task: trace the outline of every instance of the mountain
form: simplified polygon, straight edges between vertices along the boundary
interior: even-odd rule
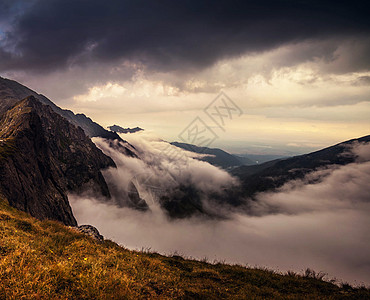
[[[113,125],[108,127],[111,131],[125,134],[128,133],[133,133],[141,131],[143,131],[143,129],[139,127],[131,128],[124,128],[118,125]]]
[[[231,171],[232,174],[240,178],[242,185],[241,192],[243,196],[251,197],[258,192],[273,190],[280,187],[285,183],[291,180],[302,179],[307,174],[318,169],[327,167],[331,165],[343,165],[354,162],[356,157],[352,154],[349,153],[349,147],[353,144],[364,142],[370,142],[370,135],[356,139],[352,139],[318,151],[285,159],[280,159],[267,162],[263,164],[251,166],[243,166],[236,168]]]
[[[92,137],[101,137],[109,139],[116,139],[121,140],[117,133],[109,131],[105,129],[101,126],[93,121],[89,118],[83,114],[75,114],[71,111],[62,109],[56,105],[50,100],[43,95],[39,94],[15,81],[7,79],[0,77],[0,115],[14,105],[16,101],[18,101],[32,95],[42,103],[51,107],[53,111],[62,116],[68,120],[73,124],[82,128],[87,136]]]
[[[285,183],[291,180],[302,179],[305,175],[318,169],[334,165],[344,165],[355,161],[355,156],[349,154],[349,146],[354,143],[368,142],[370,139],[370,135],[362,138],[352,140],[308,154],[287,158],[283,158],[277,159],[260,164],[245,166],[229,167],[234,161],[231,155],[219,149],[213,149],[175,142],[173,145],[192,152],[212,155],[213,161],[206,160],[216,165],[226,167],[226,162],[230,162],[227,169],[229,173],[240,179],[240,185],[229,188],[222,189],[215,192],[206,194],[190,184],[182,184],[173,189],[167,189],[165,194],[159,200],[161,205],[170,216],[176,218],[187,218],[194,215],[200,215],[212,217],[223,217],[223,207],[227,207],[231,209],[240,209],[248,213],[253,213],[249,209],[251,202],[254,198],[255,194],[259,192],[271,191],[280,187]],[[219,209],[208,209],[211,207],[219,207]],[[205,203],[202,199],[207,199]]]
[[[22,100],[17,102],[0,116],[0,191],[8,200],[11,205],[41,219],[53,219],[69,225],[77,225],[69,205],[67,195],[67,191],[80,192],[88,188],[106,197],[110,197],[110,192],[102,174],[101,169],[116,165],[111,158],[103,154],[85,134],[81,128],[76,126],[60,115],[54,112],[51,107],[43,104],[32,95]]]
[[[172,142],[171,144],[182,149],[192,152],[200,154],[206,154],[207,156],[198,159],[209,163],[216,166],[226,169],[237,166],[240,166],[244,164],[254,164],[254,162],[247,159],[243,162],[237,157],[227,152],[217,148],[199,147],[195,145],[184,143],[176,142]]]
[[[288,158],[287,156],[278,155],[256,154],[231,154],[221,149],[216,148],[200,147],[192,144],[177,142],[172,142],[171,144],[185,150],[196,153],[200,154],[204,154],[208,156],[197,159],[207,162],[211,164],[225,169],[229,169],[245,165],[250,166],[264,163],[269,161]],[[110,129],[114,131],[116,130]]]
[[[131,183],[129,191],[123,194],[117,192],[114,186],[108,186],[101,171],[109,167],[116,167],[113,160],[96,147],[89,137],[104,137],[110,146],[125,155],[137,158],[134,147],[119,137],[117,133],[106,130],[83,114],[75,114],[68,110],[63,110],[47,98],[14,81],[6,79],[0,77],[0,193],[4,195],[12,206],[25,211],[40,219],[54,219],[69,225],[76,225],[76,221],[70,208],[67,196],[67,192],[80,193],[88,190],[97,196],[101,195],[103,199],[111,199],[111,191],[114,192],[114,200],[118,203],[134,203],[138,209],[147,209],[147,203],[140,198],[135,185]]]
[[[0,299],[273,299],[370,299],[370,290],[364,287],[356,288],[346,284],[338,285],[322,280],[322,273],[316,273],[308,269],[303,275],[292,272],[284,274],[268,270],[221,263],[209,263],[192,259],[186,259],[178,255],[166,256],[148,251],[132,251],[124,248],[109,240],[98,242],[86,235],[53,221],[40,221],[7,205],[6,201],[0,195],[0,222],[1,226],[0,245],[0,275]]]

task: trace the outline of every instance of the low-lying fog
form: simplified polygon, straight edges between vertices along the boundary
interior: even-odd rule
[[[215,260],[261,267],[282,271],[292,270],[302,273],[307,267],[328,273],[328,278],[334,278],[354,284],[370,285],[370,156],[370,145],[356,145],[353,150],[359,155],[358,162],[341,167],[318,171],[310,176],[319,176],[323,172],[330,173],[318,184],[307,184],[303,181],[288,182],[278,193],[263,193],[258,196],[260,205],[255,208],[262,212],[262,216],[254,217],[238,212],[223,212],[229,218],[222,220],[212,220],[198,217],[180,220],[169,220],[157,203],[155,187],[162,191],[176,182],[191,182],[201,189],[206,190],[235,185],[237,181],[224,171],[203,162],[193,159],[192,154],[177,149],[185,154],[181,159],[168,154],[167,144],[142,132],[122,137],[134,145],[142,160],[128,157],[108,147],[107,143],[100,139],[93,140],[103,151],[114,159],[118,168],[107,170],[104,175],[108,183],[126,188],[130,180],[134,178],[141,197],[147,201],[151,211],[143,212],[128,208],[120,208],[110,203],[104,203],[90,196],[85,197],[70,195],[69,199],[75,216],[79,224],[90,224],[96,226],[104,237],[111,239],[130,249],[147,249],[164,254],[177,254],[200,259],[207,258],[211,262]],[[263,213],[264,207],[272,204],[278,208],[282,213],[271,215]],[[150,184],[139,182],[137,174],[144,174],[150,177]]]

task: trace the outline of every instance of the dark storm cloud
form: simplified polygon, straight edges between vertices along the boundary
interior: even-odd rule
[[[17,3],[14,3],[17,1],[0,1],[0,17],[2,21],[8,20],[11,19],[11,18],[16,10],[17,6]]]
[[[21,69],[42,70],[62,69],[72,65],[82,65],[91,61],[108,62],[120,61],[127,59],[139,61],[153,69],[160,70],[171,70],[179,68],[200,68],[210,65],[219,59],[236,56],[248,52],[268,50],[286,43],[294,43],[309,39],[321,39],[336,36],[359,36],[367,34],[370,28],[369,11],[364,1],[348,1],[344,4],[337,1],[172,1],[124,1],[40,0],[31,5],[20,2],[12,6],[9,1],[0,1],[1,17],[8,16],[12,24],[0,42],[0,71]],[[12,55],[7,54],[11,50]]]

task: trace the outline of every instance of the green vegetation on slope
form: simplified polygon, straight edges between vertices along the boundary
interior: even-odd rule
[[[269,271],[222,264],[210,264],[203,262],[183,259],[177,256],[167,257],[154,253],[145,253],[127,250],[108,240],[100,243],[72,229],[53,221],[40,221],[9,206],[5,201],[0,199],[0,299],[136,299],[140,298],[175,299],[218,299],[222,298],[245,299],[264,299],[268,298],[285,299],[361,299],[370,298],[370,290],[363,288],[353,288],[347,285],[342,287],[308,276],[304,277],[294,274],[282,275]]]

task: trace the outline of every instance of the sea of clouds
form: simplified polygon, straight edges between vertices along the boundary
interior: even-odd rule
[[[308,268],[327,273],[327,277],[354,284],[370,284],[370,193],[370,144],[356,144],[349,150],[357,156],[356,162],[343,166],[333,166],[310,173],[305,179],[288,182],[277,191],[257,194],[255,209],[259,216],[250,216],[241,211],[229,210],[212,205],[207,198],[203,200],[208,210],[223,210],[224,218],[211,219],[199,216],[180,220],[170,219],[158,204],[158,196],[162,195],[179,183],[192,184],[205,194],[239,185],[237,180],[223,170],[197,159],[201,155],[188,152],[175,147],[150,134],[144,133],[137,133],[123,136],[135,147],[130,149],[140,158],[129,157],[119,152],[102,139],[94,139],[95,144],[116,162],[117,168],[106,169],[104,176],[109,186],[116,186],[115,190],[124,192],[132,180],[135,184],[141,196],[151,208],[145,212],[126,207],[120,207],[115,204],[114,197],[109,203],[90,195],[80,196],[68,195],[75,216],[79,224],[90,224],[96,226],[103,235],[130,249],[148,249],[164,254],[177,253],[188,257],[263,267],[284,272],[290,270],[301,272]],[[313,182],[314,177],[321,178]]]

